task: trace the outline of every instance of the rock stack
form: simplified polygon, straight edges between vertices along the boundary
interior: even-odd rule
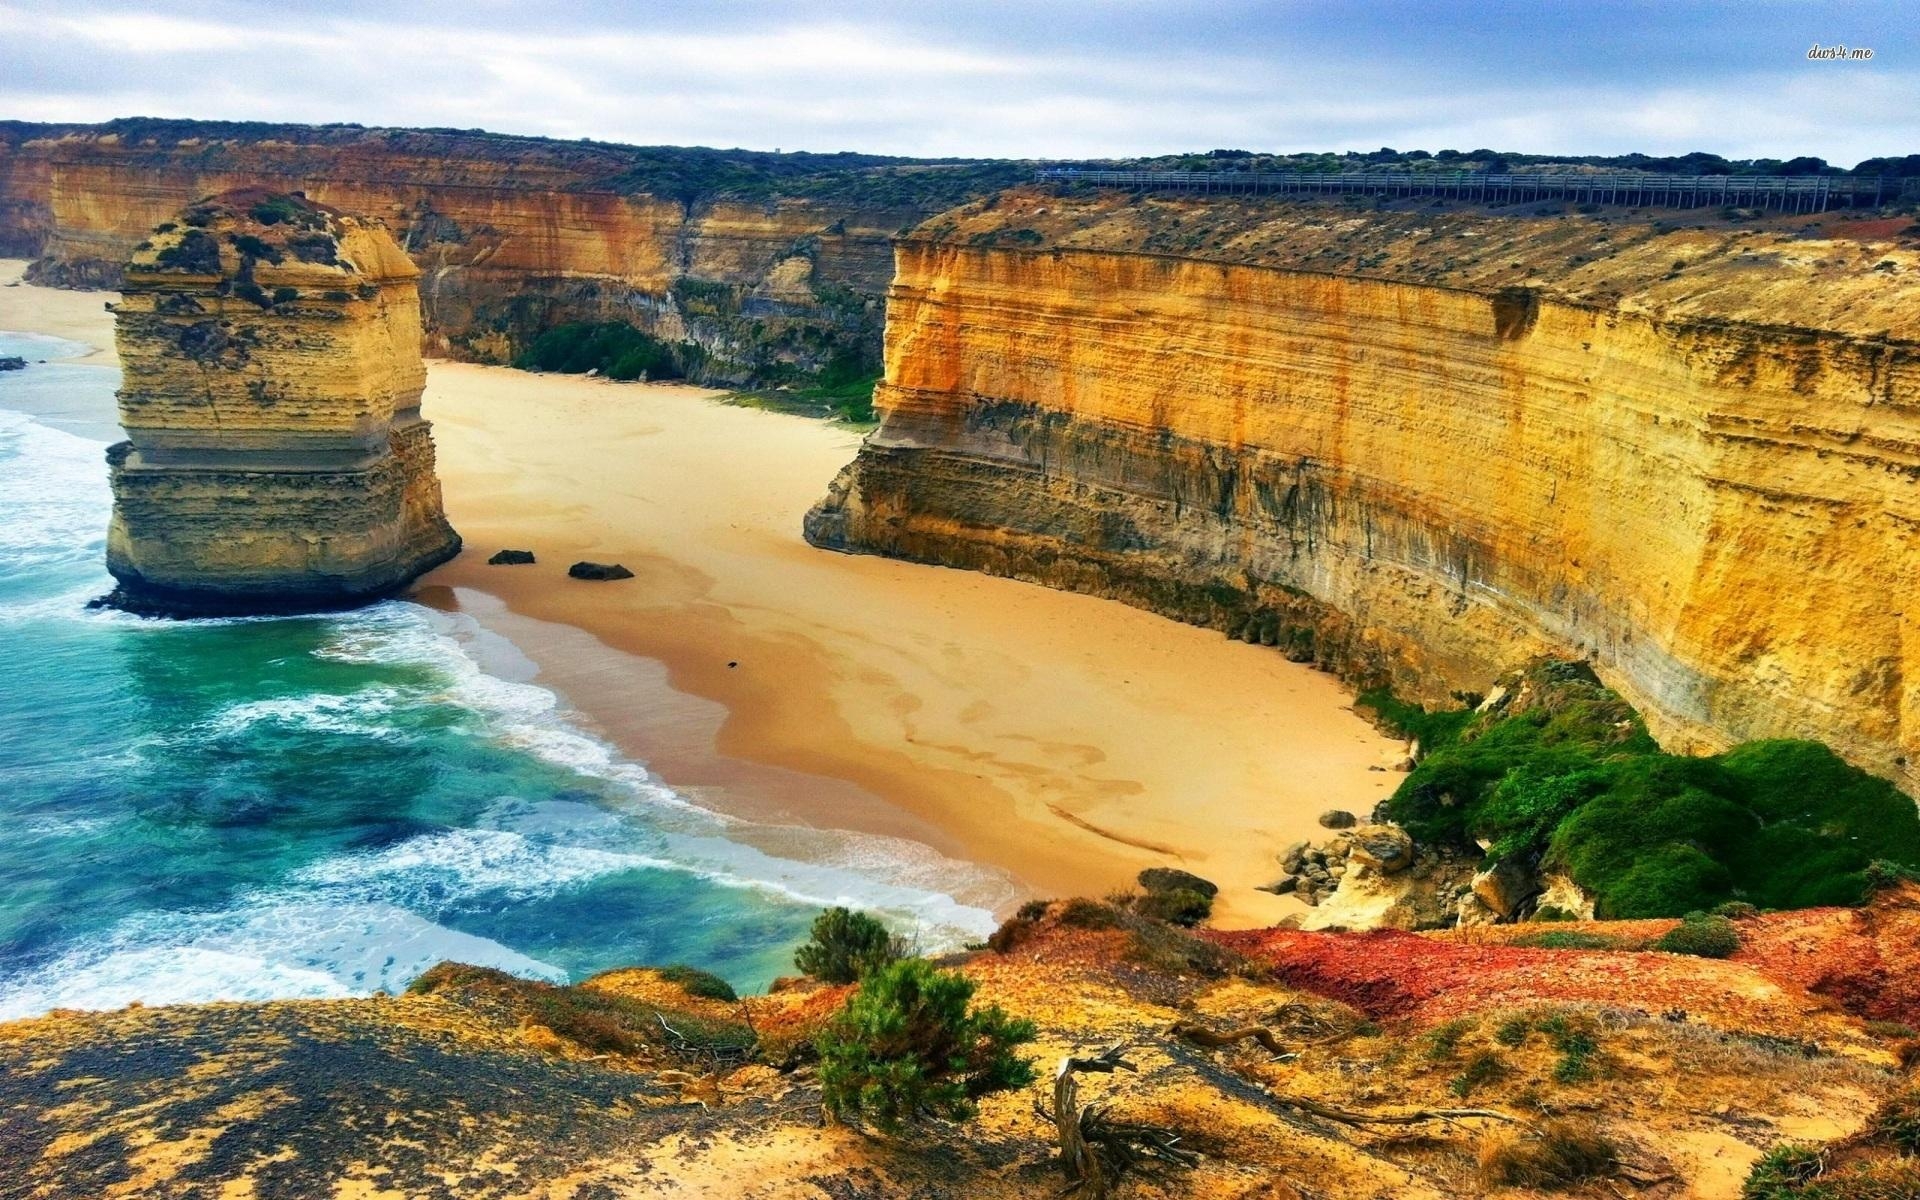
[[[118,409],[129,439],[108,449],[115,503],[106,561],[119,586],[107,602],[137,611],[170,615],[299,611],[343,607],[388,594],[459,551],[460,541],[443,514],[430,431],[418,408],[424,383],[416,268],[384,228],[292,195],[244,189],[197,203],[154,230],[129,261],[115,335],[124,374]]]

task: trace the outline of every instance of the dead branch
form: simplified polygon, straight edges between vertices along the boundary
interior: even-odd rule
[[[1215,1032],[1195,1022],[1178,1021],[1168,1031],[1173,1035],[1206,1048],[1221,1048],[1252,1039],[1276,1056],[1292,1053],[1270,1029],[1257,1025],[1251,1025],[1224,1032]]]
[[[1079,1105],[1077,1073],[1109,1073],[1137,1068],[1123,1057],[1124,1043],[1118,1043],[1091,1058],[1063,1057],[1056,1071],[1052,1112],[1035,1103],[1035,1112],[1055,1125],[1060,1151],[1059,1163],[1069,1182],[1068,1191],[1081,1193],[1095,1200],[1104,1200],[1127,1172],[1155,1175],[1172,1166],[1190,1168],[1198,1163],[1199,1155],[1179,1145],[1180,1138],[1172,1131],[1151,1125],[1113,1120],[1106,1107]]]

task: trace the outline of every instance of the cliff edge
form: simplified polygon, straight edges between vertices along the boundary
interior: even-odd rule
[[[124,298],[115,306],[117,347],[124,374],[118,409],[129,439],[108,449],[114,500],[106,563],[119,584],[109,602],[137,611],[182,614],[305,610],[349,605],[390,592],[458,552],[461,542],[443,515],[429,424],[419,414],[424,382],[416,268],[382,227],[291,195],[255,189],[230,192],[189,207],[139,246],[127,266]]]
[[[1485,691],[1504,666],[1543,653],[1589,659],[1672,749],[1713,750],[1758,737],[1812,737],[1912,792],[1920,783],[1920,637],[1905,610],[1920,567],[1920,305],[1920,258],[1889,221],[1792,228],[1709,215],[1686,227],[1639,214],[1498,217],[1424,207],[1378,212],[1327,204],[1058,194],[1023,189],[933,219],[897,244],[878,429],[806,524],[815,544],[967,567],[1113,597],[1269,644],[1403,696],[1442,706]]]

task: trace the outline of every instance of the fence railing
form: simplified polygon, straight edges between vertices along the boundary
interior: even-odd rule
[[[1771,209],[1789,212],[1823,212],[1836,205],[1868,207],[1920,193],[1920,180],[1895,177],[1809,176],[1664,175],[1648,173],[1399,172],[1302,172],[1095,170],[1044,167],[1037,172],[1037,181],[1152,190],[1177,190],[1231,193],[1363,194],[1401,196],[1429,195],[1498,204],[1561,200],[1579,203],[1688,208],[1712,205]]]

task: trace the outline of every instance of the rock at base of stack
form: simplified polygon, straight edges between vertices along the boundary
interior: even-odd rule
[[[129,439],[108,450],[115,504],[106,561],[119,586],[106,602],[136,612],[181,616],[321,610],[349,606],[387,595],[460,551],[460,539],[444,517],[429,427],[418,411],[424,380],[416,267],[382,227],[287,194],[245,189],[203,201],[158,228],[127,265],[125,295],[116,307],[116,339],[124,372],[119,414]]]

